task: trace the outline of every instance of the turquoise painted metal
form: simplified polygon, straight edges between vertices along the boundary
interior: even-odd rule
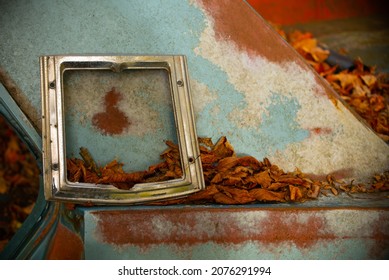
[[[1,1],[0,6],[0,65],[21,91],[18,96],[9,88],[1,88],[2,111],[31,147],[39,160],[41,141],[39,137],[41,106],[38,59],[40,55],[85,53],[116,54],[182,54],[187,56],[198,135],[210,137],[216,140],[225,134],[239,154],[250,154],[260,159],[266,156],[286,170],[297,168],[320,177],[326,174],[337,174],[340,178],[366,180],[374,173],[384,171],[389,165],[389,147],[353,115],[324,82],[244,1],[184,1],[178,0],[158,1],[40,1]],[[82,207],[54,202],[46,202],[41,195],[34,212],[2,254],[1,258],[64,259],[214,259],[373,259],[389,257],[389,204],[385,195],[361,195],[353,199],[346,196],[325,198],[302,204],[282,204],[252,205],[243,207],[199,206],[151,207],[142,206],[122,207]],[[98,113],[101,108],[82,102],[69,109],[69,117],[81,140],[102,133],[93,127],[91,118],[80,119]],[[140,132],[147,131],[147,137],[160,136],[158,131],[152,125],[126,132],[131,141],[140,142],[139,150],[149,148]],[[141,104],[141,108],[159,115],[162,107],[156,101],[154,108]],[[76,143],[67,143],[73,155],[78,148]],[[98,161],[104,161],[105,154],[94,153]],[[80,100],[86,100],[87,92],[80,92]],[[128,105],[131,101],[124,98],[123,105]],[[107,148],[97,146],[95,151]],[[102,90],[101,98],[107,90]]]

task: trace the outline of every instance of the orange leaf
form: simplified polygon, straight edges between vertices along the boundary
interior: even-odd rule
[[[285,200],[285,192],[275,192],[264,189],[256,188],[249,191],[249,194],[257,200],[259,201],[284,202]]]
[[[226,186],[217,186],[218,190],[230,197],[240,204],[246,204],[255,201],[255,198],[252,197],[247,190],[237,188]]]
[[[214,147],[212,151],[213,151],[215,155],[221,158],[234,156],[235,153],[233,148],[229,142],[228,142],[226,137],[224,136],[222,137],[221,137]]]
[[[266,169],[266,171],[263,171],[254,175],[254,178],[255,182],[262,186],[263,188],[267,188],[271,185],[272,181],[272,179],[269,175],[269,173]]]
[[[289,186],[290,196],[290,200],[292,201],[296,201],[302,198],[303,196],[301,191],[300,188],[290,185]]]
[[[219,191],[216,187],[215,185],[212,185],[203,190],[189,196],[188,199],[188,200],[193,202],[200,201],[209,201],[213,200],[213,196],[218,193],[219,193]]]

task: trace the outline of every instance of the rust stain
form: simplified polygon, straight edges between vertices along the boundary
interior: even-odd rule
[[[370,251],[370,257],[373,259],[389,259],[389,216],[387,211],[383,211],[379,216],[378,220],[374,224],[372,231],[372,237],[374,244]]]
[[[327,127],[317,127],[310,129],[310,133],[314,135],[327,135],[332,133],[332,129]]]
[[[216,39],[222,41],[227,40],[234,43],[237,48],[241,51],[245,51],[250,55],[260,55],[265,57],[269,60],[275,62],[279,62],[295,60],[296,54],[280,37],[265,21],[256,14],[250,6],[242,1],[229,1],[207,0],[199,0],[200,4],[214,20],[214,24]]]
[[[83,243],[80,237],[76,234],[71,231],[66,227],[59,223],[57,227],[55,235],[51,242],[51,244],[47,254],[47,259],[52,260],[75,260],[82,259],[84,254],[84,248]]]
[[[122,94],[113,87],[111,91],[107,92],[104,99],[105,111],[95,114],[92,119],[92,124],[104,134],[111,135],[115,135],[122,134],[131,124],[127,117],[123,112],[118,109],[118,103],[123,99]]]
[[[319,174],[305,173],[307,176],[313,180],[319,180],[321,181],[326,180],[327,176],[329,175],[338,180],[341,180],[345,178],[349,178],[352,177],[355,171],[351,168],[342,168],[329,173],[323,174]]]
[[[326,224],[324,218],[312,212],[304,210],[280,211],[266,211],[267,217],[261,218],[255,218],[256,212],[260,216],[263,211],[250,211],[238,209],[207,209],[201,210],[177,209],[157,209],[159,210],[113,211],[92,213],[98,218],[98,224],[96,230],[96,236],[101,242],[121,246],[125,245],[138,246],[144,251],[154,245],[173,244],[180,247],[185,246],[191,246],[204,243],[213,242],[218,244],[233,245],[248,241],[256,241],[270,245],[278,245],[285,242],[291,243],[300,248],[308,248],[323,240],[332,240],[336,238],[335,234],[329,233],[325,230]],[[253,215],[250,219],[250,227],[243,222],[246,214]],[[300,215],[308,218],[301,220]],[[251,224],[254,219],[255,224]],[[157,219],[158,224],[154,223]]]
[[[46,216],[47,218],[48,216],[48,221],[46,225],[40,234],[36,239],[34,242],[34,246],[38,246],[47,236],[50,231],[53,227],[57,221],[57,216],[58,218],[60,208],[60,204],[58,203],[54,203],[54,206],[51,213]]]
[[[280,24],[287,25],[299,23],[308,23],[314,21],[318,21],[340,19],[365,16],[373,16],[381,14],[386,10],[388,10],[388,6],[382,0],[371,0],[369,1],[363,0],[343,1],[333,0],[252,0],[248,0],[249,3],[268,20]]]
[[[250,6],[242,1],[196,0],[199,4],[213,19],[216,39],[220,41],[228,41],[234,44],[239,51],[244,51],[250,56],[261,56],[272,62],[279,63],[286,63],[292,61],[296,63],[301,67],[306,70],[314,73],[316,82],[323,87],[324,91],[315,91],[320,95],[325,94],[333,103],[338,110],[338,101],[333,89],[314,71],[311,68],[301,56],[297,54],[295,50],[285,41],[278,34],[265,20],[256,14]]]

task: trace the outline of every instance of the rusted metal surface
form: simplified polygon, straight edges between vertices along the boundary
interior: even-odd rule
[[[260,55],[272,62],[281,62],[290,60],[290,55],[293,54],[293,50],[284,47],[288,44],[285,42],[278,42],[278,35],[276,35],[270,26],[263,25],[263,20],[252,11],[250,6],[243,4],[239,1],[198,0],[198,3],[213,20],[215,36],[217,41],[227,41],[232,42],[237,49],[242,52],[246,52],[250,55]],[[277,44],[273,43],[277,40]],[[300,62],[301,66],[304,64]],[[260,24],[261,28],[258,28]]]
[[[121,134],[127,127],[131,125],[131,123],[128,118],[123,112],[118,109],[118,102],[123,99],[123,95],[113,87],[111,91],[107,92],[104,98],[104,103],[105,107],[103,112],[97,113],[93,116],[92,121],[93,125],[99,129],[105,134],[112,135]]]
[[[188,1],[168,0],[161,9],[157,1],[124,1],[97,5],[91,10],[83,3],[75,1],[66,4],[74,8],[70,11],[61,0],[45,5],[45,0],[41,0],[42,5],[23,7],[2,4],[1,8],[4,14],[0,22],[3,27],[0,33],[0,42],[7,42],[1,50],[0,62],[36,110],[40,111],[40,101],[35,93],[39,91],[39,75],[31,58],[43,53],[149,53],[165,54],[178,53],[187,55],[193,95],[197,131],[199,136],[210,137],[215,141],[222,136],[226,136],[235,148],[237,153],[249,154],[259,159],[267,157],[286,171],[292,171],[297,167],[307,173],[319,175],[337,172],[347,179],[368,180],[373,174],[384,171],[389,164],[389,147],[357,119],[337,98],[335,93],[283,39],[244,1],[226,1],[204,0]],[[67,129],[67,136],[75,135],[91,144],[97,135],[107,133],[107,129],[97,128],[103,124],[101,117],[105,109],[114,110],[126,125],[125,131],[133,138],[130,142],[121,141],[122,134],[113,134],[111,141],[120,151],[117,156],[127,155],[128,146],[140,146],[139,150],[148,152],[147,157],[158,159],[158,151],[151,157],[150,146],[143,139],[160,139],[165,137],[153,121],[137,126],[135,117],[142,116],[147,112],[158,113],[163,107],[162,98],[151,104],[143,101],[138,104],[129,103],[126,92],[115,86],[124,98],[110,107],[104,106],[104,96],[113,88],[102,89],[99,83],[92,83],[89,87],[83,82],[76,95],[76,104],[66,116],[80,121]],[[102,162],[111,160],[110,147],[100,147],[90,144],[93,156]],[[79,142],[69,140],[67,151],[69,156],[78,154]],[[81,34],[77,31],[57,33],[64,26],[84,26]],[[121,113],[123,104],[128,104],[127,109],[141,112],[125,117]],[[83,102],[92,93],[98,104]],[[95,30],[102,30],[108,37],[96,36]],[[46,34],[51,34],[51,44],[46,44]],[[106,22],[106,18],[116,18],[119,22]],[[88,17],[80,13],[84,10],[89,10]],[[23,50],[26,45],[31,46],[28,53]],[[23,20],[18,25],[14,18]],[[139,161],[139,156],[131,161]],[[21,16],[10,16],[16,13]]]
[[[40,115],[39,80],[37,57],[42,54],[67,53],[132,53],[185,54],[188,58],[198,135],[216,139],[225,134],[239,154],[249,154],[259,159],[265,156],[285,170],[294,170],[297,166],[304,172],[320,177],[326,174],[335,174],[339,177],[365,179],[389,166],[389,147],[353,116],[324,81],[243,1],[228,1],[198,0],[192,1],[168,0],[161,6],[159,1],[114,1],[92,6],[82,1],[43,1],[12,6],[1,2],[0,63],[13,79],[32,108],[26,115]],[[387,199],[335,198],[318,203],[238,207],[198,206],[111,208],[93,208],[69,210],[82,213],[84,220],[76,227],[68,227],[73,221],[61,222],[68,213],[57,211],[45,230],[36,232],[35,254],[23,253],[22,257],[50,258],[125,259],[235,259],[376,259],[389,258],[389,224]],[[85,114],[91,120],[100,113],[114,109],[116,104],[104,104],[105,90],[100,90],[99,107],[83,112],[84,102],[75,102],[78,116]],[[136,136],[145,131],[158,134],[157,129],[149,123],[133,132]],[[81,100],[94,90],[88,86],[90,93],[82,92],[75,96]],[[76,125],[82,139],[89,135]],[[107,132],[106,126],[100,126],[95,133]],[[124,154],[129,143],[124,143],[122,147]],[[142,142],[142,134],[136,141]],[[100,157],[106,154],[102,149]],[[149,104],[142,103],[143,109]]]
[[[389,257],[389,209],[333,209],[275,208],[235,207],[178,207],[176,208],[146,208],[117,211],[92,211],[85,214],[88,236],[85,237],[87,246],[85,250],[88,258],[142,258],[146,259],[157,258],[201,259],[216,258],[262,258],[286,259],[290,258],[315,259],[380,259]],[[212,246],[214,252],[201,256],[200,251],[208,251],[207,246]],[[101,255],[97,255],[93,252],[105,252]]]
[[[376,0],[323,0],[306,0],[302,1],[296,0],[248,0],[249,3],[262,15],[267,19],[276,23],[283,24],[287,24],[304,23],[321,20],[329,20],[382,14],[388,9],[388,4],[386,1]]]
[[[54,234],[47,252],[47,259],[54,260],[72,260],[83,259],[83,255],[84,251],[83,242],[79,236],[69,229],[60,223],[59,223]]]

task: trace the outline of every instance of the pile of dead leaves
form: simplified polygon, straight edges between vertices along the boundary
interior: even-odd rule
[[[98,167],[87,149],[83,147],[79,149],[82,159],[73,158],[67,160],[67,166],[68,180],[75,182],[81,182],[97,184],[110,184],[120,189],[129,189],[138,183],[156,182],[169,180],[182,177],[182,172],[180,162],[178,147],[170,141],[166,141],[167,146],[169,147],[165,152],[161,154],[162,162],[158,164],[149,167],[148,171],[142,171],[130,173],[126,173],[123,169],[123,164],[115,160],[112,161],[104,167]]]
[[[200,151],[206,189],[198,192],[188,197],[159,203],[157,204],[196,203],[245,204],[257,202],[302,202],[308,199],[315,199],[321,194],[326,195],[330,193],[337,196],[341,191],[349,194],[357,192],[368,192],[389,190],[389,179],[388,174],[375,177],[376,183],[370,188],[360,184],[355,185],[335,180],[332,176],[328,176],[324,181],[313,180],[299,170],[292,172],[285,172],[266,158],[261,162],[251,156],[236,156],[233,148],[226,138],[222,137],[214,146],[210,138],[199,138]],[[164,181],[182,176],[178,146],[167,140],[168,149],[160,155],[164,162],[151,166],[148,170],[126,174],[122,169],[122,165],[115,160],[103,167],[97,167],[91,156],[83,147],[80,153],[84,159],[67,159],[68,177],[69,181],[107,184],[111,184],[122,189],[129,189],[136,183]]]
[[[340,95],[362,118],[366,120],[369,125],[378,133],[380,137],[386,141],[389,141],[389,88],[388,77],[383,75],[376,75],[374,72],[374,68],[364,66],[361,60],[357,60],[353,70],[346,70],[336,73],[323,75],[331,85]]]
[[[35,204],[37,198],[39,186],[39,169],[33,156],[6,122],[2,116],[0,116],[0,252],[2,248],[20,227],[24,221],[31,212]]]
[[[306,60],[321,76],[325,78],[341,97],[344,100],[361,116],[384,141],[389,141],[389,75],[382,73],[375,73],[375,68],[364,65],[361,59],[355,60],[354,67],[341,71],[337,65],[328,65],[327,60],[330,54],[330,51],[321,46],[316,38],[309,32],[294,31],[286,34],[279,26],[275,25],[274,26],[281,36],[303,56]]]

